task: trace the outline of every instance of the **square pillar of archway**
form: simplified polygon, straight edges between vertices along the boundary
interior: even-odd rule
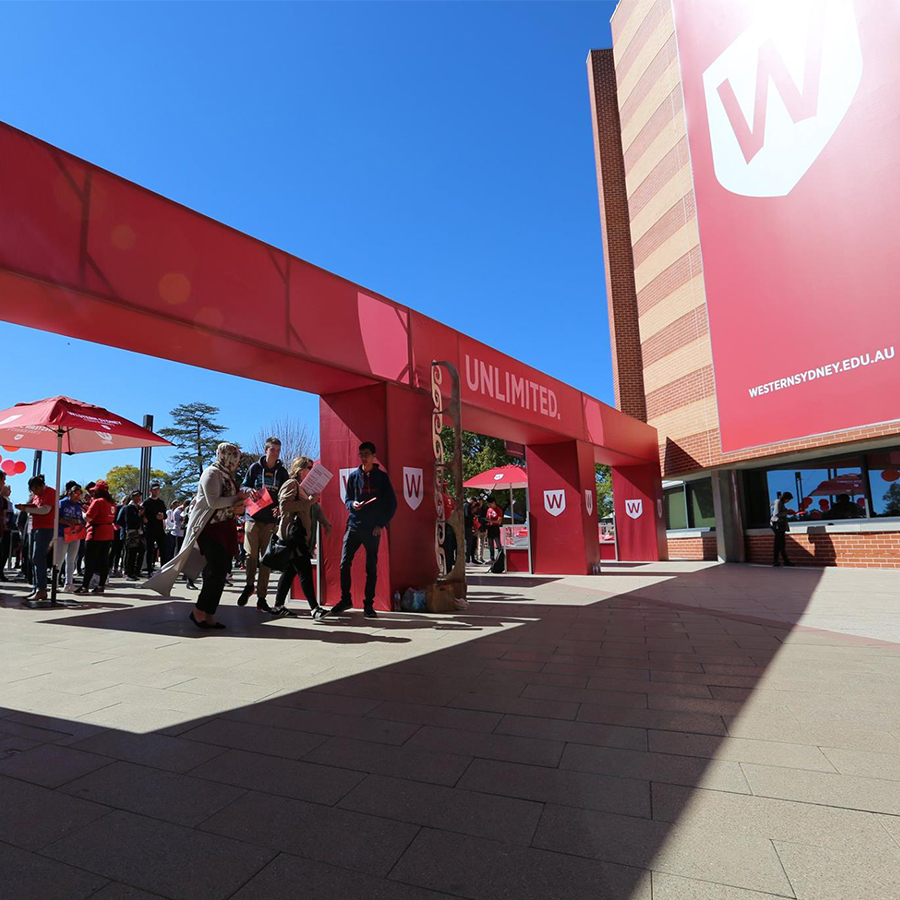
[[[612,483],[615,515],[617,558],[621,561],[655,561],[668,559],[662,487],[658,463],[648,463],[643,465],[612,467]]]
[[[412,587],[423,587],[433,582],[438,572],[434,546],[435,511],[433,485],[434,452],[431,437],[432,400],[430,394],[388,384],[379,384],[322,396],[320,400],[321,461],[335,476],[322,496],[323,508],[333,527],[331,535],[322,537],[324,601],[332,605],[340,599],[340,560],[348,513],[342,498],[347,476],[358,464],[358,445],[364,441],[372,441],[377,447],[376,460],[390,477],[398,502],[397,511],[380,543],[378,577],[375,600],[376,609],[391,610],[393,593]],[[365,582],[365,550],[360,548],[354,561],[352,573],[352,592],[355,607],[361,607]]]
[[[600,561],[600,555],[593,448],[584,442],[574,440],[549,444],[529,445],[526,450],[533,570],[541,574],[591,574]]]

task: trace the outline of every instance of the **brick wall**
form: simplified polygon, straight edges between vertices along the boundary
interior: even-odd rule
[[[616,73],[611,50],[592,50],[587,59],[590,92],[593,111],[594,140],[607,286],[607,297],[612,355],[614,388],[617,408],[645,422],[646,412],[633,261],[616,89]]]
[[[900,532],[865,532],[857,533],[787,534],[786,547],[789,559],[797,565],[884,568],[900,568]],[[770,534],[744,536],[748,562],[771,564],[774,536]]]
[[[668,550],[668,559],[673,560],[717,560],[717,542],[715,533],[684,537],[671,537],[667,538]]]

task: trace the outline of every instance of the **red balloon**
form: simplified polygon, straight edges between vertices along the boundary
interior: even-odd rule
[[[900,478],[900,472],[896,469],[884,469],[881,474],[882,479],[888,482],[893,482]]]
[[[15,446],[13,446],[3,445],[3,449],[9,452],[17,452],[19,448]]]
[[[7,459],[0,463],[0,467],[8,476],[12,476],[16,474],[15,469],[15,461]]]
[[[820,509],[823,511],[827,510],[829,507],[829,503],[825,498],[820,499],[818,504]]]
[[[818,510],[812,510],[810,514],[811,519],[812,518],[821,518],[821,512]]]
[[[20,474],[25,472],[27,468],[26,462],[20,461],[16,461],[14,465],[15,465],[15,470],[14,474]]]
[[[812,503],[812,498],[808,497],[803,498],[800,504],[801,508],[804,509],[808,508]]]
[[[856,502],[858,506],[863,507],[867,506],[866,505],[866,499],[863,497],[859,497]]]

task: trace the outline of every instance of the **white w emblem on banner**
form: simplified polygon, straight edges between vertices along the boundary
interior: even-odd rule
[[[564,490],[545,490],[543,493],[545,510],[551,515],[556,517],[562,514],[566,508],[566,498]]]
[[[588,516],[593,516],[594,496],[594,490],[590,489],[585,489],[585,503],[586,509]]]
[[[625,507],[626,513],[630,518],[635,519],[639,518],[642,513],[642,499],[625,499]]]
[[[349,476],[355,469],[355,467],[351,467],[349,468],[341,468],[339,471],[340,494],[342,502],[346,503],[347,495],[347,484]]]
[[[403,494],[406,502],[412,510],[416,510],[422,502],[423,496],[423,469],[403,466]]]

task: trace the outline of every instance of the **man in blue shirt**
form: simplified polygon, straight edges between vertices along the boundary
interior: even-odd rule
[[[346,506],[349,512],[347,528],[344,537],[340,569],[341,599],[330,611],[329,615],[340,615],[352,608],[351,587],[351,573],[353,558],[361,545],[366,550],[366,578],[364,600],[364,615],[368,618],[375,618],[374,601],[377,578],[377,560],[381,533],[396,512],[397,502],[389,477],[375,461],[376,446],[368,441],[359,445],[360,466],[349,475],[346,491]]]

